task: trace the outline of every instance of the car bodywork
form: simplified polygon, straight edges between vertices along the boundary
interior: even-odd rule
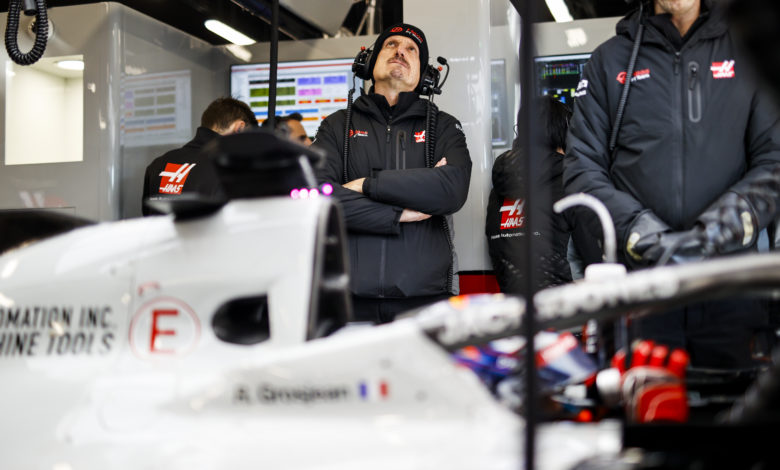
[[[289,148],[265,137],[239,136],[229,139],[215,160],[228,167],[225,181],[239,188],[240,197],[222,201],[185,200],[170,207],[171,215],[91,225],[75,224],[72,230],[7,250],[0,255],[0,379],[4,387],[0,426],[2,468],[54,469],[237,468],[279,467],[293,469],[410,468],[515,469],[523,463],[523,418],[498,402],[472,370],[458,365],[450,353],[460,347],[520,334],[526,307],[523,299],[503,296],[464,297],[439,303],[383,326],[351,323],[344,243],[346,231],[337,205],[329,198],[310,196],[313,183],[303,148]],[[639,310],[647,312],[694,299],[780,285],[780,252],[660,268],[547,289],[534,296],[540,328],[566,328]],[[541,469],[567,469],[584,459],[617,457],[621,449],[622,426],[614,420],[588,424],[563,421],[537,425],[537,461]],[[263,145],[275,145],[290,157],[261,161],[229,158]],[[309,198],[289,190],[304,182]],[[272,176],[257,182],[257,172]],[[298,177],[284,176],[291,167]]]
[[[448,315],[413,317],[382,326],[351,325],[335,311],[346,293],[343,253],[343,228],[335,205],[327,198],[303,199],[277,198],[232,201],[211,216],[179,221],[170,215],[88,226],[11,251],[0,256],[0,378],[6,386],[0,437],[9,444],[0,459],[7,468],[255,468],[262,465],[289,468],[439,468],[518,468],[523,419],[498,403],[470,370],[457,366],[447,351],[427,331]],[[619,451],[617,424],[577,425],[562,423],[540,431],[544,468],[565,468],[583,457]],[[522,303],[518,299],[496,298],[492,309],[518,321]],[[226,315],[258,316],[262,321],[241,324],[241,331],[230,331],[231,318],[216,321]],[[231,313],[229,307],[242,299],[250,303]]]

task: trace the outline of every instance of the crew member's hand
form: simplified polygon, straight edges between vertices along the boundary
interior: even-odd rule
[[[355,180],[353,180],[343,185],[345,188],[362,194],[363,192],[363,185],[365,178],[359,178]]]
[[[403,211],[400,218],[400,222],[417,222],[425,220],[431,217],[431,215],[410,209],[403,209]]]
[[[674,232],[660,219],[651,212],[647,211],[641,214],[634,222],[629,230],[629,234],[626,244],[626,252],[629,256],[628,261],[638,266],[648,266],[657,264],[662,257],[670,257],[671,262],[678,263],[700,260],[704,258],[706,253],[702,244],[702,232],[699,227],[686,231]]]
[[[729,191],[698,217],[697,222],[703,226],[706,237],[706,244],[714,251],[721,253],[727,253],[746,248],[752,244],[757,236],[757,217],[747,201],[739,195]]]
[[[697,228],[687,231],[659,233],[654,243],[650,244],[643,252],[642,259],[653,264],[657,264],[662,256],[666,255],[668,264],[680,264],[688,262],[703,260],[707,255],[702,244],[702,233],[700,229]],[[642,243],[641,239],[638,245]]]
[[[438,168],[438,167],[446,165],[447,163],[446,157],[444,157],[438,161],[435,165],[434,168]]]

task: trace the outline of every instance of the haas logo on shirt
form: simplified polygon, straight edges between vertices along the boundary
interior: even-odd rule
[[[510,199],[504,199],[503,205],[500,209],[501,215],[501,224],[500,226],[501,230],[512,229],[518,229],[523,227],[525,222],[524,206],[525,202],[521,199],[512,200]]]
[[[418,132],[414,132],[414,138],[416,143],[424,143],[425,141],[425,130],[423,130]]]
[[[726,60],[722,62],[713,62],[710,68],[714,79],[718,79],[733,78],[735,77],[735,68],[734,70],[735,60]]]
[[[163,171],[158,175],[162,177],[160,182],[159,193],[164,194],[172,194],[176,195],[181,194],[182,190],[190,172],[196,164],[184,163],[183,164],[167,163],[164,171]]]

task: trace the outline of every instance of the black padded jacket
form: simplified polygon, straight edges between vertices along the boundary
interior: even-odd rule
[[[325,164],[318,172],[319,181],[333,183],[335,196],[342,205],[348,231],[352,294],[373,298],[399,298],[457,293],[457,268],[452,247],[451,220],[445,226],[445,221],[465,204],[470,180],[471,162],[460,122],[447,113],[438,112],[435,143],[434,163],[446,156],[447,165],[436,168],[426,168],[424,155],[426,119],[426,102],[414,93],[402,93],[396,106],[391,109],[381,95],[361,95],[353,104],[348,173],[348,181],[364,177],[363,194],[344,188],[342,151],[346,110],[335,112],[322,122],[313,145],[328,152]],[[420,222],[400,223],[399,219],[404,207],[435,216]]]
[[[617,23],[617,35],[597,48],[585,68],[577,90],[575,108],[568,136],[564,175],[566,193],[587,192],[606,204],[614,220],[622,259],[626,259],[626,239],[633,221],[643,212],[650,210],[674,230],[689,230],[701,213],[729,190],[742,195],[759,180],[766,179],[780,163],[780,129],[777,112],[769,98],[759,92],[748,65],[735,46],[721,11],[705,0],[706,17],[679,50],[651,22],[647,22],[638,57],[623,121],[614,154],[610,155],[608,143],[633,42],[639,26],[638,10]],[[763,229],[772,219],[765,215],[757,221]]]
[[[525,276],[528,269],[525,240],[528,235],[527,224],[528,209],[521,197],[525,184],[522,174],[524,154],[520,148],[516,147],[496,158],[492,171],[492,187],[488,200],[485,231],[488,242],[488,250],[501,291],[505,293],[526,294]],[[536,258],[535,289],[540,290],[548,287],[567,283],[573,280],[567,256],[567,251],[572,225],[569,214],[555,214],[552,208],[553,203],[563,197],[562,178],[562,155],[551,150],[534,163],[538,167],[537,174],[539,178],[532,200],[539,218],[534,224],[535,249],[538,254]]]
[[[146,200],[162,200],[176,198],[183,194],[196,194],[203,197],[214,198],[222,197],[223,191],[210,159],[203,151],[206,144],[219,137],[218,133],[204,127],[198,127],[195,137],[181,148],[172,150],[153,160],[146,168],[144,178],[142,210],[144,215],[154,215],[159,213],[146,204]]]

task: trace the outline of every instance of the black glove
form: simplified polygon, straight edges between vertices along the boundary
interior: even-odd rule
[[[752,177],[747,181],[740,182],[731,190],[723,195],[698,217],[698,221],[705,229],[707,239],[706,244],[719,253],[727,253],[746,248],[754,244],[758,236],[759,231],[777,217],[780,204],[780,164],[775,164],[772,168]]]
[[[625,247],[629,264],[633,267],[640,267],[658,264],[664,264],[670,259],[675,263],[679,263],[702,260],[708,254],[702,244],[702,228],[696,227],[687,231],[672,232],[669,226],[650,211],[645,211],[636,218],[629,230],[629,234]]]
[[[758,235],[758,220],[750,204],[740,195],[734,192],[727,192],[698,217],[697,222],[704,228],[705,244],[709,250],[721,254],[728,253],[749,247],[754,243]]]

